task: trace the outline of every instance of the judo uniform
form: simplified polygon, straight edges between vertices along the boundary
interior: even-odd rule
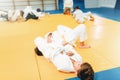
[[[40,37],[37,37],[34,41],[35,44],[38,48],[43,54],[45,57],[46,58],[48,59],[56,66],[57,70],[65,72],[75,72],[75,70],[72,63],[70,59],[72,59],[76,61],[78,61],[82,63],[82,56],[81,58],[80,54],[77,53],[72,46],[68,44],[65,46],[60,45],[61,43],[59,42],[58,44],[56,40],[54,40],[54,36],[53,39],[54,41],[53,42],[48,44],[49,43],[46,43],[45,39]],[[70,56],[66,55],[67,50],[68,51],[70,51],[74,53],[74,55]],[[53,35],[55,36],[56,35],[57,36],[58,35],[57,32],[54,32]],[[62,40],[60,41],[62,42]]]
[[[91,12],[83,13],[82,10],[78,9],[73,12],[73,17],[74,17],[76,21],[83,23],[87,20],[90,20],[92,18],[89,16],[92,16],[92,13]]]
[[[29,14],[30,14],[34,15],[39,18],[40,17],[44,17],[45,15],[45,13],[41,12],[37,12],[37,11],[32,9],[32,6],[28,6],[23,10],[24,12],[23,18],[24,16],[25,20],[28,15]]]
[[[10,21],[14,21],[18,20],[21,15],[20,14],[20,10],[9,10],[8,13],[8,20]]]

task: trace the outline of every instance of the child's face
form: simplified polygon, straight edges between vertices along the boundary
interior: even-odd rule
[[[80,61],[76,61],[74,64],[74,67],[76,71],[80,70],[81,66],[81,65]]]
[[[50,34],[49,36],[48,34],[47,41],[49,43],[53,42],[52,41],[52,34]]]
[[[75,55],[74,54],[73,52],[69,51],[68,52],[67,50],[66,55],[71,56]]]

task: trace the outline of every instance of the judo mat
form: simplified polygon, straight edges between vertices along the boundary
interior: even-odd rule
[[[53,64],[47,60],[42,56],[37,56],[34,51],[35,46],[36,47],[34,43],[34,39],[39,36],[45,37],[43,36],[48,32],[56,30],[58,24],[59,25],[65,25],[71,27],[69,28],[73,28],[78,25],[72,16],[68,15],[58,14],[50,14],[48,17],[48,15],[44,17],[40,20],[29,20],[25,22],[0,22],[0,71],[0,80],[62,80],[75,77],[77,75],[74,73],[69,73],[59,72]],[[114,68],[120,66],[120,50],[120,36],[120,22],[118,22],[98,16],[99,15],[94,15],[95,19],[95,21],[94,22],[90,21],[86,21],[85,24],[87,28],[88,38],[85,42],[87,44],[91,45],[91,48],[87,49],[80,49],[78,48],[79,42],[75,43],[77,44],[76,51],[82,56],[83,60],[83,62],[88,62],[92,65],[95,72],[103,71],[106,70]]]
[[[120,67],[115,68],[111,69],[98,72],[95,73],[95,75],[94,80],[120,80],[120,75],[119,77],[120,73]],[[66,80],[80,80],[80,78],[74,77],[73,78],[65,79]]]

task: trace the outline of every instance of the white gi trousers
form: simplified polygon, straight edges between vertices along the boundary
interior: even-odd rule
[[[20,15],[20,10],[14,10],[16,11],[12,10],[9,10],[8,13],[8,20],[12,21],[16,21]]]
[[[83,24],[81,24],[77,26],[73,29],[70,28],[66,26],[62,25],[58,25],[57,29],[61,35],[62,36],[64,36],[65,40],[70,43],[74,45],[79,38],[81,43],[82,42],[86,40],[87,38],[86,26]]]

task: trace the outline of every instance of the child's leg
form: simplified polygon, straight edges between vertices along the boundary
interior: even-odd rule
[[[75,28],[75,32],[78,32],[76,33],[80,36],[78,36],[80,40],[80,44],[79,48],[90,48],[90,46],[85,44],[85,41],[87,38],[86,26],[83,24],[81,24]]]
[[[16,21],[20,15],[20,11],[19,10],[15,10],[17,11],[14,11],[14,13],[12,17],[12,21]]]

